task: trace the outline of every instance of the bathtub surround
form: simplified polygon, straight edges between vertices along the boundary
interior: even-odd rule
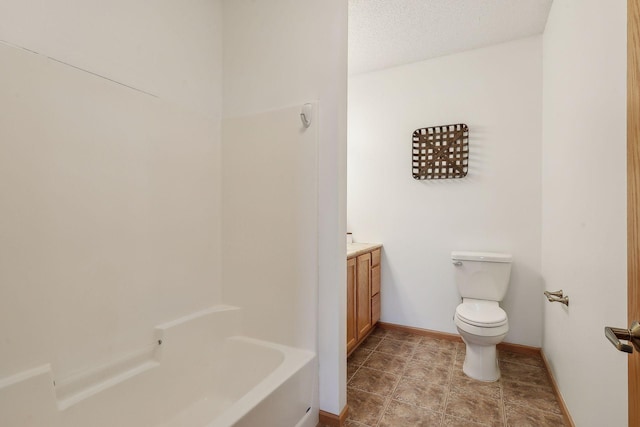
[[[540,273],[540,159],[542,84],[542,39],[538,36],[370,73],[349,76],[348,223],[355,241],[383,241],[385,252],[382,268],[382,321],[453,333],[455,328],[452,318],[460,299],[455,284],[450,252],[459,249],[513,253],[511,284],[502,306],[509,315],[509,333],[504,341],[540,347],[542,327],[542,291]],[[468,177],[453,180],[417,181],[411,177],[411,135],[415,129],[435,125],[462,122],[469,126],[470,159]]]
[[[308,425],[313,415],[309,412],[315,392],[316,358],[314,353],[242,336],[242,313],[239,308],[219,305],[155,327],[156,342],[145,352],[131,355],[96,369],[65,378],[55,378],[50,365],[44,365],[3,380],[0,384],[0,424],[8,426],[59,427],[157,426],[162,427],[252,427],[259,425],[272,427]]]
[[[254,186],[249,192],[257,212],[268,207],[259,204],[260,170],[250,171],[256,175],[253,184],[248,178],[234,180],[236,171],[228,170],[224,160],[223,199],[224,218],[240,217],[246,220],[247,229],[255,233],[249,247],[237,244],[245,237],[225,233],[223,239],[223,300],[228,296],[241,305],[243,299],[258,304],[256,296],[239,292],[246,285],[238,282],[236,267],[240,258],[246,262],[238,268],[251,271],[253,259],[266,264],[270,262],[293,274],[304,273],[306,268],[318,268],[316,283],[301,283],[297,289],[276,281],[274,275],[255,284],[259,293],[273,288],[272,302],[281,296],[281,315],[273,318],[254,316],[249,318],[248,329],[283,339],[294,339],[319,354],[319,409],[338,416],[346,404],[345,318],[346,314],[345,274],[346,158],[347,2],[339,0],[315,0],[302,2],[295,0],[272,0],[265,2],[246,0],[229,0],[224,2],[223,94],[224,129],[234,122],[240,125],[242,118],[255,118],[291,107],[296,113],[292,126],[302,127],[298,114],[301,106],[309,101],[317,103],[316,119],[306,131],[300,129],[300,144],[305,142],[304,132],[318,132],[317,171],[317,223],[312,231],[309,222],[311,213],[302,205],[297,212],[305,212],[292,223],[265,224],[259,214],[248,218],[236,208],[237,204],[226,205],[225,201],[236,197],[236,185],[246,188]],[[247,145],[236,139],[223,141],[224,153],[232,153],[235,159],[253,155],[249,148],[260,143],[259,131]],[[288,154],[263,167],[288,171],[295,167],[288,162],[299,161]],[[316,296],[293,314],[287,301],[296,300],[298,292]],[[285,247],[296,245],[302,249],[299,254],[278,251],[280,235],[285,236]],[[304,257],[314,249],[309,246],[317,234],[317,265],[309,266],[310,260]],[[304,233],[294,236],[290,229],[307,223]],[[240,275],[254,275],[259,272],[241,271]],[[285,320],[291,323],[278,330]],[[273,203],[293,203],[290,199]],[[317,325],[309,321],[317,315]]]
[[[52,59],[164,100],[172,105],[209,116],[214,123],[219,123],[222,105],[222,19],[221,0],[189,0],[179,3],[164,0],[153,2],[152,10],[148,2],[140,0],[112,0],[108,2],[93,0],[66,0],[62,2],[44,2],[36,0],[3,0],[0,4],[0,40],[46,56]]]
[[[542,269],[546,290],[562,290],[571,297],[570,307],[545,302],[543,349],[568,407],[577,426],[627,425],[627,357],[614,349],[604,336],[603,326],[627,325],[626,220],[626,0],[603,2],[595,0],[577,2],[557,1],[553,3],[543,39],[543,64],[542,215]],[[573,349],[582,348],[577,358]]]
[[[4,100],[0,106],[0,284],[1,378],[50,362],[56,375],[62,377],[111,361],[153,342],[153,326],[216,304],[221,301],[220,220],[220,153],[219,120],[160,97],[155,97],[38,54],[0,43],[0,98]],[[0,17],[7,21],[11,14]]]
[[[225,302],[245,308],[244,324],[248,335],[284,344],[316,351],[317,285],[318,270],[317,261],[317,151],[318,127],[314,126],[304,129],[299,119],[300,106],[223,120],[223,184],[223,237],[224,247],[222,260],[224,265],[223,298]]]
[[[281,316],[246,314],[244,323],[251,333],[322,354],[321,380],[318,386],[318,365],[314,363],[312,380],[306,381],[314,396],[302,426],[316,425],[319,408],[338,415],[346,403],[344,324],[344,244],[346,200],[346,2],[332,0],[255,2],[239,0],[219,1],[190,0],[186,3],[158,2],[150,15],[147,1],[86,2],[75,0],[62,3],[6,1],[0,5],[0,62],[3,71],[0,140],[0,207],[2,211],[0,259],[0,333],[3,351],[0,379],[49,363],[56,378],[112,362],[154,343],[154,325],[222,303],[225,297],[252,305],[257,295],[271,291],[273,307]],[[320,177],[303,202],[296,198],[268,202],[290,207],[288,222],[263,223],[259,193],[246,193],[254,216],[234,217],[235,203],[223,210],[223,196],[231,202],[249,181],[235,181],[235,167],[223,184],[222,127],[223,109],[226,129],[233,129],[244,116],[259,124],[261,117],[294,106],[292,138],[316,135],[318,143],[314,158],[301,163]],[[302,283],[277,283],[273,276],[247,285],[234,281],[232,268],[252,269],[251,258],[298,276]],[[271,241],[254,240],[249,249],[237,247],[235,236],[222,236],[223,215],[245,221],[247,231],[270,227]],[[316,102],[315,119],[307,134],[298,134],[300,105]],[[297,154],[288,152],[263,166],[284,171]],[[233,157],[242,155],[242,142],[232,138],[224,146]],[[258,130],[251,136],[266,145]],[[278,330],[285,320],[289,329]],[[230,283],[222,286],[223,273]]]

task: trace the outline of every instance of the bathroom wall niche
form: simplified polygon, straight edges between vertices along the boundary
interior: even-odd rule
[[[412,139],[412,174],[414,179],[419,180],[457,178],[462,178],[467,176],[469,151],[468,143],[469,131],[467,124],[453,124],[415,129]]]

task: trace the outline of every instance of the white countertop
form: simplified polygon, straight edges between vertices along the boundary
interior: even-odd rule
[[[378,248],[382,247],[382,244],[378,243],[352,243],[347,245],[347,258],[351,258],[371,251]]]

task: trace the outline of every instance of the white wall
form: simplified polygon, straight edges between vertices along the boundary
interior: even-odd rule
[[[220,224],[220,182],[221,36],[219,2],[155,5],[151,14],[146,1],[112,3],[69,1],[62,3],[8,1],[1,4],[0,10],[0,65],[0,209],[0,344],[2,348],[0,378],[40,364],[51,363],[58,379],[80,369],[91,367],[153,343],[155,325],[220,302],[221,297]],[[193,90],[192,84],[204,88],[202,93]]]
[[[317,324],[309,328],[304,313],[291,313],[291,322],[301,329],[297,334],[307,334],[319,356],[319,407],[337,415],[346,403],[346,358],[345,354],[346,296],[345,223],[346,202],[344,191],[346,179],[346,99],[347,3],[339,0],[317,0],[301,2],[296,0],[274,0],[267,2],[244,0],[228,0],[223,3],[224,15],[224,128],[240,117],[250,118],[251,125],[266,112],[318,101],[318,180],[317,203],[318,281],[313,293],[318,296],[310,304],[319,312]],[[285,268],[295,268],[296,257],[286,265],[282,264],[283,254],[279,252],[280,241],[272,236],[290,236],[285,224],[265,223],[260,215],[259,197],[255,192],[255,216],[248,218],[225,203],[247,182],[234,180],[225,170],[224,188],[225,224],[237,215],[250,221],[248,228],[256,232],[252,245],[238,245],[243,237],[225,230],[223,241],[224,299],[228,297],[242,305],[242,292],[250,293],[257,286],[271,286],[275,293],[282,288],[278,283],[242,283],[233,260],[243,256],[247,261],[246,268],[251,269],[251,259],[261,258],[260,264],[271,261]],[[256,316],[247,320],[249,330],[266,332],[269,328],[279,326],[277,317]],[[226,144],[242,143],[226,139],[224,150],[237,156],[254,154],[246,147],[230,147]],[[264,167],[289,169],[291,157],[287,156]],[[305,248],[315,235],[298,235],[300,248]],[[260,170],[255,170],[256,189],[260,186]],[[299,126],[299,117],[294,114],[292,125]],[[280,332],[274,331],[270,336],[277,336]],[[272,309],[263,306],[264,313]],[[283,312],[293,307],[282,307]],[[247,294],[247,302],[253,299]],[[254,138],[260,139],[259,131]]]
[[[508,314],[510,327],[506,342],[540,346],[542,326],[540,263],[541,85],[542,40],[538,36],[362,75],[349,76],[348,186],[348,228],[359,242],[380,242],[384,245],[382,263],[382,321],[428,329],[457,333],[452,318],[460,299],[454,280],[450,256],[452,250],[509,252],[514,256],[510,288],[503,305]],[[415,181],[411,173],[411,135],[416,128],[463,122],[469,126],[470,164],[467,178],[439,181]]]
[[[544,35],[543,82],[544,86],[543,129],[542,270],[546,288],[552,290],[563,289],[570,299],[569,309],[557,304],[545,304],[543,348],[576,425],[580,426],[627,425],[627,357],[613,348],[603,335],[603,326],[626,326],[626,5],[624,0],[607,2],[589,0],[585,1],[557,1],[553,4]]]

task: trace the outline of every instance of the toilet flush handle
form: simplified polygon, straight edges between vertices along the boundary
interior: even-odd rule
[[[453,263],[454,266],[461,266],[463,264],[462,261],[456,260],[454,260]]]

